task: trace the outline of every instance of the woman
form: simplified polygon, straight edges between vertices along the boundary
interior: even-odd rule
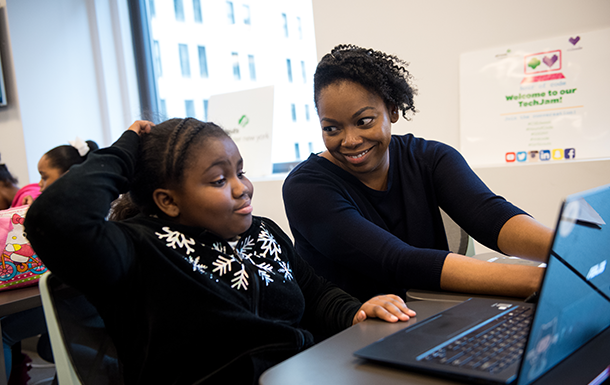
[[[439,206],[473,237],[488,247],[507,254],[544,261],[552,238],[552,231],[488,189],[469,167],[457,151],[444,144],[408,135],[392,136],[390,126],[398,120],[400,111],[407,121],[415,109],[413,102],[414,91],[405,62],[391,55],[350,45],[339,45],[321,59],[314,77],[314,99],[321,123],[326,151],[312,155],[289,174],[283,188],[285,207],[298,252],[322,275],[362,300],[383,291],[404,296],[407,289],[414,288],[525,297],[536,290],[542,277],[542,269],[528,266],[491,264],[449,252]]]

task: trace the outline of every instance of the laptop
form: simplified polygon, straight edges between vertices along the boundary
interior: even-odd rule
[[[404,368],[472,382],[525,385],[530,384],[610,326],[610,267],[607,262],[610,257],[610,184],[570,196],[562,204],[552,246],[540,290],[534,303],[483,298],[473,298],[375,342],[355,352],[358,357]]]

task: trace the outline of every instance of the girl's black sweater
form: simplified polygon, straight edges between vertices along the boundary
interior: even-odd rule
[[[154,217],[140,216],[121,222],[106,221],[111,202],[128,190],[138,151],[139,136],[129,130],[111,147],[92,153],[86,162],[73,168],[45,191],[30,208],[25,223],[28,238],[47,267],[64,281],[83,292],[98,309],[117,348],[126,384],[191,384],[205,378],[211,383],[254,383],[265,369],[314,344],[312,333],[331,334],[348,327],[361,304],[355,299],[315,274],[312,269],[296,252],[286,234],[271,220],[257,217],[235,246],[201,228],[183,226]]]

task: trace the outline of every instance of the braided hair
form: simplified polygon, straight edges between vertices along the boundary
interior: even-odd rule
[[[401,111],[404,118],[410,120],[409,114],[413,114],[417,111],[414,106],[413,99],[417,91],[411,83],[412,76],[407,69],[408,63],[395,56],[381,52],[352,45],[343,44],[335,47],[321,59],[314,75],[314,101],[317,110],[321,91],[328,86],[344,81],[352,81],[361,85],[369,91],[381,97],[387,107],[395,107]]]
[[[135,170],[129,193],[123,195],[112,203],[109,220],[123,220],[141,213],[148,215],[160,215],[161,211],[153,200],[153,192],[159,188],[175,188],[181,185],[184,179],[185,170],[194,162],[193,154],[200,149],[202,144],[209,138],[229,137],[227,133],[220,127],[213,123],[203,122],[192,118],[184,119],[171,119],[154,126],[149,134],[142,135],[139,154],[136,163]]]

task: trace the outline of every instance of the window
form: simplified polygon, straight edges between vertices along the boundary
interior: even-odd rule
[[[179,49],[180,61],[181,71],[182,77],[187,77],[187,78],[191,76],[190,69],[189,55],[188,50],[188,46],[185,44],[179,44]]]
[[[243,6],[244,17],[243,21],[245,25],[251,25],[251,18],[250,9],[249,5],[245,4]]]
[[[299,39],[301,39],[303,38],[302,29],[301,18],[299,17],[297,17],[297,25],[299,37]]]
[[[186,117],[195,117],[195,112],[194,101],[192,100],[185,100],[185,107]]]
[[[229,24],[235,24],[234,10],[233,6],[233,2],[229,1],[227,1],[226,4],[227,15]]]
[[[295,153],[295,159],[297,160],[301,160],[300,152],[299,143],[295,143],[294,145]]]
[[[234,52],[232,53],[233,69],[233,76],[235,80],[240,80],[241,78],[240,72],[239,57],[238,53]]]
[[[197,23],[202,23],[203,21],[202,19],[201,2],[200,0],[193,0],[193,5],[194,21]]]
[[[248,55],[248,60],[250,76],[250,80],[255,81],[256,79],[256,73],[254,57],[253,55]]]
[[[200,76],[203,78],[209,78],[207,62],[206,49],[204,46],[198,46],[199,68],[200,66]]]
[[[166,119],[168,115],[167,112],[166,100],[164,99],[160,99],[159,103],[160,111],[159,110],[161,117],[162,115],[163,119]]]
[[[301,61],[301,69],[303,81],[305,83],[307,82],[306,71],[305,61]]]
[[[184,12],[183,0],[174,0],[174,5],[175,17],[177,21],[185,21]]]
[[[308,142],[308,145],[309,153],[313,153],[314,152],[313,143],[314,142]]]
[[[162,71],[161,60],[161,55],[160,51],[159,42],[155,40],[153,43],[153,58],[155,74],[158,77],[163,75]]]
[[[291,84],[293,80],[292,73],[291,61],[290,59],[286,59],[287,68],[287,72],[288,80]]]
[[[287,37],[289,36],[288,27],[288,21],[286,13],[282,13],[283,26],[284,32],[284,36]]]
[[[154,119],[156,123],[171,117],[183,117],[186,112],[198,119],[222,119],[222,112],[214,111],[214,95],[237,92],[261,85],[272,85],[283,88],[279,109],[273,109],[274,118],[272,162],[278,164],[293,164],[295,160],[294,143],[300,143],[300,155],[304,157],[311,141],[315,151],[323,147],[315,109],[312,103],[312,76],[317,60],[313,24],[310,12],[312,0],[279,1],[275,0],[205,0],[137,0],[144,5],[138,18],[134,17],[134,28],[143,28],[142,32],[147,34],[137,43],[136,58],[142,69],[137,75],[142,85],[140,89],[141,95],[142,116]],[[285,49],[269,50],[269,47],[285,47],[289,42],[290,52]],[[302,83],[303,67],[304,61],[306,82]],[[137,27],[137,18],[147,27]],[[248,144],[241,142],[240,147]],[[256,175],[251,169],[250,175]]]
[[[148,4],[150,16],[153,17],[157,16],[156,15],[155,4],[155,0],[149,0],[149,4]]]

